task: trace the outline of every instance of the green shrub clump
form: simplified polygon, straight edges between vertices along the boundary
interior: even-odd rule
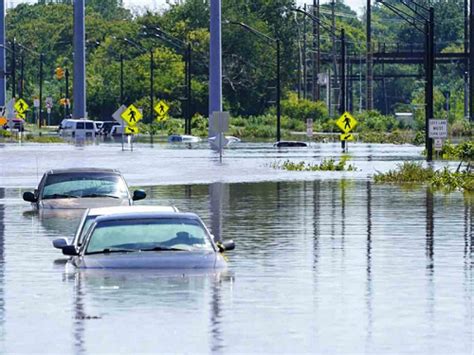
[[[346,165],[349,157],[342,157],[340,161],[338,162],[331,158],[329,159],[324,159],[321,163],[317,164],[313,164],[302,161],[297,163],[287,160],[282,163],[278,162],[272,164],[272,168],[290,171],[355,171],[358,169],[356,167],[350,164]]]

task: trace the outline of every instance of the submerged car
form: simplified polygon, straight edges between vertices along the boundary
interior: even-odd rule
[[[83,168],[80,169],[50,170],[44,174],[37,188],[34,192],[26,192],[22,195],[24,200],[32,203],[35,208],[62,208],[70,209],[109,206],[132,205],[134,201],[140,200],[146,198],[146,193],[142,190],[135,190],[132,196],[130,193],[128,187],[123,177],[118,170],[110,169],[105,169]]]
[[[143,205],[141,206],[120,206],[96,208],[87,209],[83,214],[73,239],[70,243],[67,238],[60,238],[53,240],[52,244],[56,248],[61,250],[68,245],[73,245],[76,249],[80,248],[87,232],[92,223],[97,217],[101,216],[132,212],[139,212],[143,213],[147,212],[166,212],[170,213],[179,212],[177,208],[173,206],[151,206]]]
[[[68,245],[62,249],[63,254],[72,256],[71,262],[75,267],[83,269],[135,269],[139,268],[152,269],[195,269],[212,268],[216,269],[225,268],[226,262],[222,254],[225,250],[234,250],[235,244],[231,241],[216,243],[204,224],[197,215],[190,213],[171,213],[165,212],[143,213],[132,212],[123,214],[115,214],[98,217],[94,220],[87,233],[81,246]]]

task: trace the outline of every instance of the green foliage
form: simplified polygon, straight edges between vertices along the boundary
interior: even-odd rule
[[[440,170],[435,170],[431,167],[423,167],[421,163],[413,162],[405,162],[399,165],[396,170],[391,170],[386,173],[378,173],[374,175],[374,181],[378,183],[397,183],[401,184],[408,183],[426,183],[435,189],[441,189],[446,191],[463,190],[469,192],[474,192],[474,174],[468,170],[461,172],[452,172],[447,168]]]
[[[281,104],[282,114],[291,118],[294,119],[300,120],[304,122],[308,119],[319,120],[328,120],[328,112],[324,102],[320,101],[315,102],[307,99],[298,99],[297,94],[292,92],[290,92],[286,100],[282,100]]]
[[[458,160],[466,162],[474,162],[474,141],[465,141],[461,143],[456,145],[452,144],[447,140],[444,144],[441,152],[443,159],[450,160]]]
[[[347,156],[343,156],[339,162],[336,162],[333,158],[328,159],[324,159],[321,163],[315,164],[309,163],[302,161],[296,163],[286,159],[283,163],[279,162],[276,162],[270,165],[274,168],[278,169],[290,171],[356,171],[357,169],[353,164],[346,165],[349,158]]]
[[[12,137],[12,136],[11,132],[6,130],[0,129],[0,137],[8,138]]]

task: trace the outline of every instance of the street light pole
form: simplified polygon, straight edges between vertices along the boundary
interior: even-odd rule
[[[153,123],[153,119],[154,99],[154,56],[153,49],[150,49],[150,98],[150,124]]]
[[[432,161],[433,157],[432,140],[429,136],[429,120],[434,118],[433,106],[434,96],[433,98],[434,74],[434,10],[431,6],[429,9],[429,18],[426,22],[427,39],[426,52],[427,57],[426,90],[426,102],[425,133],[427,156],[427,160],[428,162]]]

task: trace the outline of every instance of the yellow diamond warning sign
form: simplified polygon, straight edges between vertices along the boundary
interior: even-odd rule
[[[166,102],[165,102],[162,100],[160,100],[154,108],[158,115],[159,116],[161,117],[166,116],[167,112],[169,111],[169,107]]]
[[[344,133],[348,133],[354,129],[358,122],[357,121],[349,112],[345,112],[336,122],[336,124]]]
[[[350,133],[344,133],[346,134],[341,134],[340,136],[340,140],[343,141],[354,141],[355,139],[354,135]]]
[[[17,100],[14,106],[14,107],[17,112],[21,114],[28,110],[29,106],[24,100],[20,98],[20,99]]]
[[[139,129],[136,127],[130,126],[126,126],[125,129],[125,134],[127,134],[134,135],[139,133]]]
[[[143,117],[142,113],[132,104],[121,114],[121,118],[130,126],[135,126]]]

